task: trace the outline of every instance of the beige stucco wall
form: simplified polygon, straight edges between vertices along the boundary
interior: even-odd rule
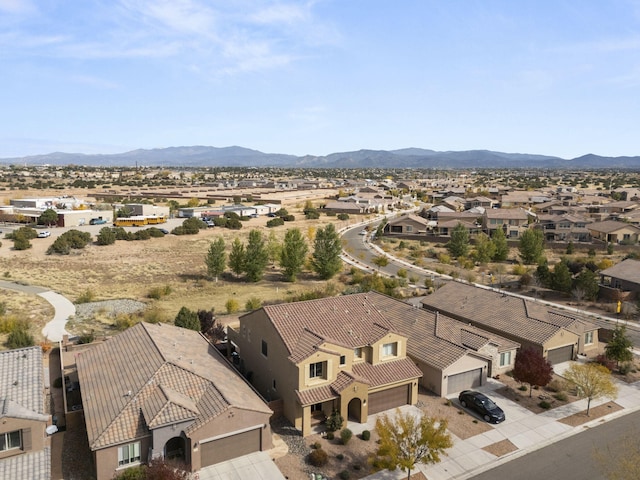
[[[111,480],[117,472],[118,473],[127,468],[127,467],[118,468],[118,450],[120,446],[135,442],[131,441],[121,445],[109,447],[94,451],[94,462],[96,470],[96,480]],[[148,453],[151,446],[151,436],[136,440],[141,442],[140,452],[141,456],[141,462],[146,462]],[[129,467],[137,465],[137,464],[127,466]]]
[[[42,421],[29,420],[5,417],[0,425],[0,433],[6,433],[20,430],[22,437],[22,448],[0,452],[0,459],[22,454],[31,451],[40,451],[50,442],[46,435],[45,430],[47,423]],[[26,449],[24,434],[25,429],[31,429],[30,435],[31,437],[31,447]]]
[[[568,345],[574,345],[574,355],[578,353],[578,346],[579,336],[576,334],[563,329],[560,329],[557,333],[544,343],[544,348],[543,355],[546,359],[549,349],[550,350],[557,348]]]

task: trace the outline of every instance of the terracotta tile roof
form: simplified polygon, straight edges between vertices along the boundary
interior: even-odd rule
[[[640,231],[640,229],[634,225],[619,221],[611,220],[604,220],[606,221],[590,223],[587,227],[589,230],[604,233],[610,233],[615,232],[622,229],[631,229],[636,231]]]
[[[334,392],[329,385],[319,387],[302,391],[295,390],[296,395],[299,402],[301,406],[311,405],[324,402],[330,400],[334,399],[339,398],[339,395]]]
[[[477,326],[498,330],[513,338],[531,341],[541,345],[563,328],[578,334],[584,331],[595,330],[596,326],[576,315],[569,315],[555,310],[540,304],[512,296],[456,282],[449,282],[432,294],[422,300],[422,304],[429,310],[442,312],[459,319],[472,322]]]
[[[18,416],[23,419],[27,417],[39,420],[46,421],[47,416],[44,416],[44,383],[42,349],[38,346],[4,351],[0,351],[0,418]]]
[[[355,348],[375,343],[393,330],[392,326],[371,304],[367,299],[367,294],[354,294],[345,296],[267,306],[263,308],[281,337],[293,361],[297,361],[309,355],[313,349],[326,342],[350,348]]]
[[[215,349],[197,332],[168,325],[141,323],[112,338],[78,355],[76,359],[90,449],[94,450],[149,435],[149,428],[192,419],[193,423],[185,431],[189,433],[231,407],[270,413],[268,407],[235,372]]]
[[[609,276],[618,279],[640,284],[640,260],[627,259],[607,269],[600,271],[600,276]]]
[[[354,374],[367,379],[371,388],[386,385],[417,378],[422,377],[422,372],[409,357],[397,360],[388,361],[374,365],[367,362],[357,363],[353,365],[352,369]]]

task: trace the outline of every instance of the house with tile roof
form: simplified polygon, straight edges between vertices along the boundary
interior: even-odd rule
[[[590,242],[591,238],[587,225],[593,222],[580,216],[569,214],[558,215],[548,214],[539,214],[537,223],[534,227],[543,230],[545,241],[558,242]]]
[[[429,230],[435,226],[436,222],[430,221],[418,215],[412,214],[408,214],[402,215],[392,219],[385,225],[384,230],[385,234],[407,234],[411,235],[424,234]]]
[[[456,282],[449,282],[422,300],[422,307],[430,311],[442,313],[462,322],[505,337],[519,343],[522,348],[534,348],[553,364],[574,359],[577,354],[591,354],[597,352],[598,344],[598,327],[577,314],[567,312],[549,307],[541,303],[496,291]]]
[[[141,323],[77,355],[76,362],[89,446],[93,454],[97,480],[110,479],[121,470],[158,457],[182,462],[194,473],[206,466],[253,452],[272,448],[269,420],[272,412],[263,400],[216,349],[198,332],[165,324]]]
[[[609,243],[620,243],[637,244],[640,237],[640,228],[631,224],[614,220],[607,220],[600,222],[588,223],[587,228],[593,238]]]
[[[503,230],[507,238],[519,238],[528,227],[529,212],[521,208],[502,208],[500,209],[487,209],[482,218],[483,231],[490,236],[499,228]]]
[[[600,271],[601,286],[623,292],[628,292],[632,294],[625,296],[627,300],[640,297],[640,261],[633,259],[626,259],[607,269]]]
[[[51,416],[45,411],[45,387],[42,349],[37,346],[4,351],[0,351],[0,478],[26,478],[36,480],[49,480],[51,476],[51,459],[50,440],[46,432],[47,426],[51,424]]]
[[[304,436],[312,433],[312,427],[337,410],[346,418],[359,422],[366,422],[368,415],[417,401],[418,380],[423,374],[407,355],[407,338],[368,300],[367,293],[346,296],[267,306],[241,316],[238,329],[228,328],[228,337],[239,355],[239,368],[250,378],[253,385],[268,400],[282,399],[283,413]]]

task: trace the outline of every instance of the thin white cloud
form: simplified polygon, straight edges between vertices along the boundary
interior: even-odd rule
[[[308,5],[290,4],[275,4],[261,9],[250,16],[250,21],[261,24],[292,24],[306,21],[310,19],[310,14]]]
[[[76,75],[69,78],[71,82],[87,85],[99,88],[105,90],[113,90],[119,88],[118,84],[111,81],[93,76],[85,75]]]
[[[36,12],[36,8],[30,0],[0,0],[0,10],[12,14],[24,14]]]

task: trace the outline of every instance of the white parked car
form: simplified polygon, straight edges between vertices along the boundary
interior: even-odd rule
[[[44,230],[46,231],[42,231],[38,232],[38,238],[46,238],[50,236],[52,232]]]

